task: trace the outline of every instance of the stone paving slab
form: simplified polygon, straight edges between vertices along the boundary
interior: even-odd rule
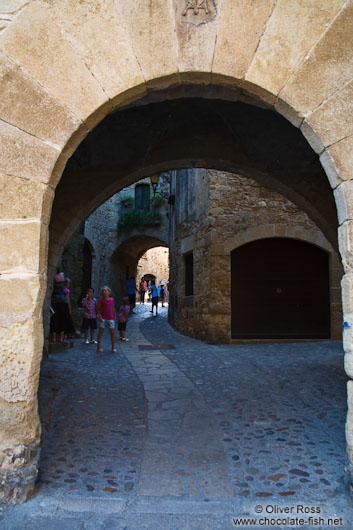
[[[175,332],[165,321],[166,309],[153,319],[137,307],[137,315],[130,319],[127,331],[128,343],[118,343],[119,354],[110,354],[107,335],[104,354],[98,354],[92,346],[76,340],[72,350],[51,356],[43,361],[39,395],[43,435],[38,493],[24,505],[6,510],[0,524],[5,530],[110,529],[220,529],[235,528],[232,517],[254,516],[255,505],[265,506],[319,506],[325,516],[343,517],[342,530],[352,530],[353,512],[348,487],[344,456],[345,449],[344,430],[346,403],[342,348],[340,343],[274,344],[237,346],[233,345],[207,345]],[[160,350],[140,350],[139,345],[155,345],[157,336]],[[164,345],[174,344],[175,349],[163,349]]]
[[[232,345],[211,346],[181,335],[169,326],[165,326],[162,319],[147,319],[141,322],[141,331],[151,341],[155,335],[162,336],[166,342],[175,344],[177,349],[163,352],[194,384],[217,419],[217,423],[229,464],[230,474],[234,495],[246,498],[295,500],[306,499],[322,501],[348,495],[344,430],[346,407],[345,385],[346,379],[343,368],[343,353],[341,343],[334,342],[297,344],[275,344],[236,346]]]

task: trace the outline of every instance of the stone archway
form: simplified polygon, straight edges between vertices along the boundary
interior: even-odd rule
[[[275,224],[267,225],[266,224],[250,228],[229,239],[221,246],[215,244],[211,246],[211,254],[214,256],[225,256],[230,257],[231,252],[239,248],[248,243],[270,238],[283,238],[292,239],[308,243],[321,249],[327,253],[329,258],[328,262],[329,274],[330,306],[330,335],[332,339],[340,340],[342,335],[342,316],[340,308],[341,298],[341,291],[340,284],[343,272],[338,254],[329,242],[319,230],[310,230],[303,228],[303,226]],[[231,263],[229,259],[229,277],[231,273]],[[229,330],[231,324],[229,319]]]
[[[1,241],[3,249],[0,284],[3,307],[1,315],[1,334],[3,353],[0,393],[1,497],[6,502],[24,499],[33,486],[38,456],[39,430],[36,395],[43,341],[42,310],[47,278],[48,230],[54,193],[68,159],[89,132],[110,112],[145,97],[147,101],[175,99],[175,86],[179,97],[196,93],[197,97],[240,101],[275,110],[299,128],[321,161],[333,191],[338,212],[340,249],[346,273],[342,284],[345,321],[344,341],[347,374],[353,377],[352,240],[352,157],[353,133],[350,119],[352,100],[352,3],[338,0],[324,6],[300,5],[290,7],[284,2],[249,5],[226,0],[218,0],[207,15],[189,11],[183,16],[183,0],[157,1],[151,11],[147,2],[95,2],[95,6],[63,0],[53,3],[21,0],[7,7],[5,27],[0,34],[1,63],[2,67],[0,139],[1,147],[0,179],[4,200],[1,209]],[[55,264],[64,243],[80,221],[108,196],[139,176],[136,169],[114,184],[114,189],[107,187],[73,216],[68,225],[59,208],[51,236],[61,240],[52,256],[51,266]],[[191,146],[177,165],[169,155],[169,167],[192,167],[202,163]],[[347,439],[350,456],[353,450],[352,382],[349,382],[350,406],[347,424]],[[143,173],[166,168],[166,160],[157,157],[153,160],[144,159]],[[84,179],[76,181],[76,198],[87,185]],[[288,9],[294,10],[295,28],[288,24]],[[237,170],[227,158],[222,162],[227,170]],[[284,44],[278,61],[278,41]],[[20,291],[22,302],[20,308],[16,300]]]
[[[114,295],[119,303],[121,303],[122,299],[126,294],[125,280],[130,279],[131,276],[136,279],[137,267],[139,260],[144,253],[148,250],[155,247],[166,246],[167,248],[167,243],[161,239],[146,234],[138,236],[136,232],[135,235],[132,235],[120,244],[110,258],[111,279],[112,288]]]

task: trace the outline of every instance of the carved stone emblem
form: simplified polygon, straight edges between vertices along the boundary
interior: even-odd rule
[[[208,5],[208,0],[186,0],[186,3],[185,8],[182,14],[184,16],[186,16],[187,12],[189,9],[193,9],[195,15],[198,15],[200,9],[204,9],[206,14],[209,14]]]
[[[179,0],[179,9],[178,9],[181,22],[192,24],[198,26],[213,21],[215,18],[217,13],[216,6],[216,0]]]

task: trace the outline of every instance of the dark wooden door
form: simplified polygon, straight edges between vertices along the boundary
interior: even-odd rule
[[[328,254],[317,247],[297,240],[284,238],[269,238],[250,243],[238,248],[231,253],[232,289],[232,338],[330,338],[329,282]]]

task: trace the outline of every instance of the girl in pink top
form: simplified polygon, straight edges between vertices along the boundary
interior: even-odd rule
[[[105,351],[101,348],[101,338],[103,334],[105,328],[107,325],[110,335],[112,348],[112,352],[118,352],[115,348],[115,327],[116,313],[114,303],[114,299],[110,297],[111,291],[109,287],[106,286],[102,288],[102,298],[99,299],[97,306],[97,316],[100,322],[98,335],[97,338],[97,351],[101,352]]]

